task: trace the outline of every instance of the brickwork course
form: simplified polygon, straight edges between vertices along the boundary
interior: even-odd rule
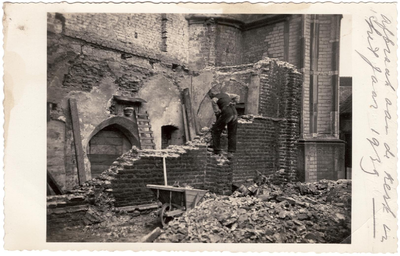
[[[300,180],[313,181],[324,179],[337,179],[342,168],[343,146],[338,139],[338,124],[335,93],[338,88],[333,81],[338,70],[333,61],[338,40],[337,32],[340,27],[340,17],[336,15],[230,15],[156,14],[82,14],[48,13],[47,59],[48,107],[48,162],[47,169],[63,189],[70,190],[79,185],[77,161],[71,116],[68,99],[75,99],[78,105],[79,129],[82,138],[83,156],[86,180],[92,180],[89,157],[91,141],[97,128],[108,122],[115,126],[116,106],[115,96],[145,99],[146,103],[142,103],[140,111],[148,114],[157,150],[161,150],[162,126],[176,127],[175,144],[182,145],[188,141],[184,126],[182,93],[184,89],[189,89],[196,130],[210,126],[214,118],[206,92],[217,85],[223,90],[240,93],[246,114],[238,126],[238,151],[234,160],[222,165],[209,158],[204,145],[178,152],[179,157],[170,157],[166,159],[170,182],[187,183],[197,188],[206,189],[221,194],[230,194],[232,186],[254,177],[256,172],[274,176],[277,182],[288,182]],[[118,206],[151,203],[154,198],[145,185],[149,183],[163,184],[162,158],[148,153],[114,173],[112,179],[104,188]]]

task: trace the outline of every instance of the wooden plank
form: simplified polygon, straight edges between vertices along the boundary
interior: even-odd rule
[[[70,109],[71,113],[72,125],[73,130],[74,142],[76,154],[77,166],[78,172],[79,184],[81,185],[86,181],[86,177],[84,165],[84,155],[80,130],[79,118],[76,100],[71,98],[69,100]]]
[[[184,104],[182,104],[182,112],[184,124],[184,130],[186,142],[189,141],[190,141],[190,137],[188,127],[186,115],[186,109]]]
[[[150,233],[142,238],[141,238],[140,242],[144,243],[148,242],[146,243],[152,242],[161,235],[161,231],[160,227],[158,227],[155,229]]]
[[[190,139],[191,141],[196,135],[195,116],[194,116],[192,108],[190,96],[189,92],[189,88],[187,88],[183,90],[183,104],[184,102],[187,117],[187,121],[189,129]]]
[[[176,210],[170,211],[165,213],[165,216],[170,217],[179,216],[183,214],[185,212],[182,210],[178,209]]]
[[[147,184],[146,187],[152,189],[157,189],[161,191],[168,191],[183,192],[187,189],[180,187],[167,186],[161,185],[155,185]]]
[[[167,179],[166,163],[166,159],[164,156],[163,158],[163,166],[164,180],[164,185],[167,186],[168,186]]]
[[[154,132],[150,131],[139,131],[140,134],[151,134]]]
[[[56,181],[50,172],[47,169],[47,184],[53,191],[56,195],[60,195],[64,194],[63,190],[62,189]]]

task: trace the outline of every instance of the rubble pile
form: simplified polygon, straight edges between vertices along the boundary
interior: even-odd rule
[[[219,196],[212,194],[207,194],[201,203],[195,208],[186,212],[182,216],[171,221],[156,242],[200,242],[215,243],[220,242],[233,243],[348,243],[351,232],[351,181],[345,180],[331,181],[323,180],[311,183],[297,183],[281,185],[274,185],[270,183],[263,183],[259,180],[248,187],[242,186],[230,196]]]

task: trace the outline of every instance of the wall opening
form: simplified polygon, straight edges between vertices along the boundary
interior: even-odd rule
[[[179,145],[180,143],[180,141],[178,137],[178,128],[175,126],[169,125],[165,125],[167,126],[162,126],[161,133],[162,133],[161,136],[162,139],[161,144],[161,148],[164,149],[168,147],[170,145]]]
[[[104,171],[108,169],[111,164],[120,156],[131,149],[132,145],[127,136],[119,129],[117,125],[111,125],[104,128],[94,135],[89,142],[88,155],[89,160],[91,164],[91,174],[92,178],[96,177]]]
[[[239,103],[238,104],[237,103],[235,107],[236,109],[239,117],[240,116],[245,114],[245,103]]]

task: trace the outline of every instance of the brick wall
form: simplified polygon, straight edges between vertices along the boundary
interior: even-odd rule
[[[259,106],[259,114],[268,117],[290,118],[294,117],[299,118],[300,114],[300,105],[302,74],[295,70],[293,66],[287,63],[268,59],[264,60],[259,62],[258,64],[260,71],[260,83]]]
[[[207,189],[215,193],[223,195],[230,195],[232,192],[232,186],[233,178],[235,174],[232,170],[234,164],[230,162],[225,162],[223,163],[219,162],[213,157],[209,154],[207,157],[207,163],[205,176],[204,189]]]
[[[298,155],[299,157],[297,174],[300,181],[312,182],[324,179],[335,180],[342,178],[345,170],[344,156],[345,146],[343,142],[339,140],[315,140],[311,141],[299,142],[299,151]]]
[[[242,64],[242,59],[241,61],[242,53],[242,31],[235,27],[228,26],[218,25],[216,31],[217,35],[216,36],[215,48],[216,54],[216,66],[222,66],[237,65]]]
[[[267,45],[267,52],[263,55],[272,58],[277,58],[281,60],[283,60],[284,54],[284,49],[285,45],[284,38],[284,22],[279,22],[281,23],[277,23],[272,26],[272,31],[265,37],[265,41]]]
[[[239,183],[255,177],[257,171],[266,175],[274,174],[278,170],[284,170],[280,175],[276,177],[277,182],[284,182],[297,180],[296,169],[298,158],[298,151],[297,144],[300,134],[301,95],[302,75],[288,63],[283,62],[267,58],[258,62],[252,67],[248,67],[247,65],[219,68],[218,77],[224,77],[225,74],[234,74],[237,72],[246,78],[249,73],[258,73],[260,77],[259,106],[258,116],[244,116],[238,125],[237,143],[237,153],[232,161],[233,175],[233,183]],[[243,81],[249,83],[248,79]],[[247,101],[252,101],[252,99],[247,99]]]
[[[211,23],[211,24],[196,23],[189,26],[189,59],[191,68],[196,70],[202,69],[210,64],[215,65],[215,48],[216,28],[215,24]]]
[[[318,71],[321,72],[318,78],[318,112],[317,129],[319,134],[326,134],[328,135],[332,133],[331,125],[331,120],[332,102],[334,93],[332,90],[332,74],[328,71],[332,71],[332,43],[330,42],[331,38],[332,24],[332,16],[321,15],[318,17],[320,26],[319,41],[318,64]]]
[[[115,198],[115,205],[120,206],[144,204],[155,201],[155,197],[151,191],[146,187],[147,184],[160,185],[164,185],[163,166],[163,160],[161,156],[153,156],[150,151],[149,155],[142,155],[130,164],[123,164],[122,169],[119,169],[114,176],[110,187],[112,196]],[[198,148],[185,149],[184,153],[173,154],[166,157],[166,164],[168,185],[173,185],[176,181],[181,185],[187,184],[196,188],[201,189],[205,189],[205,179],[207,163],[207,152],[205,146]],[[212,183],[206,188],[214,191]]]
[[[284,22],[280,22],[275,24],[255,29],[248,30],[243,33],[244,42],[243,43],[243,63],[251,63],[256,62],[262,59],[263,57],[276,58],[283,60],[284,54]]]
[[[243,63],[253,63],[258,61],[262,59],[263,55],[267,50],[268,45],[265,39],[266,39],[267,35],[271,33],[273,29],[272,27],[263,27],[255,29],[248,30],[243,33]]]
[[[166,39],[167,48],[166,48],[168,56],[173,57],[179,60],[183,63],[188,63],[188,59],[189,43],[188,45],[189,38],[189,34],[188,23],[183,14],[174,14],[170,13],[166,15],[166,31],[167,41]]]
[[[181,51],[187,48],[187,32],[186,34],[187,22],[183,15],[173,14],[166,15],[166,29],[168,34],[167,45],[167,51],[162,51],[162,14],[142,13],[126,14],[120,13],[116,14],[110,13],[95,13],[91,14],[87,13],[82,14],[78,13],[65,13],[61,14],[50,14],[49,21],[51,27],[55,23],[54,19],[62,20],[62,27],[63,33],[68,36],[81,39],[93,43],[134,54],[156,59],[161,59],[166,58],[179,64],[187,62],[187,51]]]
[[[264,118],[260,117],[256,118],[250,122],[240,121],[238,125],[237,136],[237,152],[234,159],[232,160],[233,172],[233,180],[234,184],[238,184],[256,176],[257,171],[266,175],[273,174],[278,168],[278,157],[279,122],[273,120],[269,118]]]
[[[315,136],[322,138],[333,137],[332,130],[332,121],[331,116],[334,91],[333,93],[332,78],[333,73],[332,60],[332,48],[333,44],[332,41],[333,19],[333,15],[317,15],[317,21],[319,25],[319,30],[317,56],[318,54],[317,61],[318,68],[313,73],[318,75],[318,82],[313,84],[314,87],[317,86],[318,97],[317,112],[317,135]],[[306,50],[304,58],[305,58],[303,105],[303,122],[304,138],[313,138],[310,129],[310,78],[311,70],[310,63],[311,55],[310,50],[311,44],[311,31],[312,19],[311,15],[306,15],[305,22],[305,46]]]

